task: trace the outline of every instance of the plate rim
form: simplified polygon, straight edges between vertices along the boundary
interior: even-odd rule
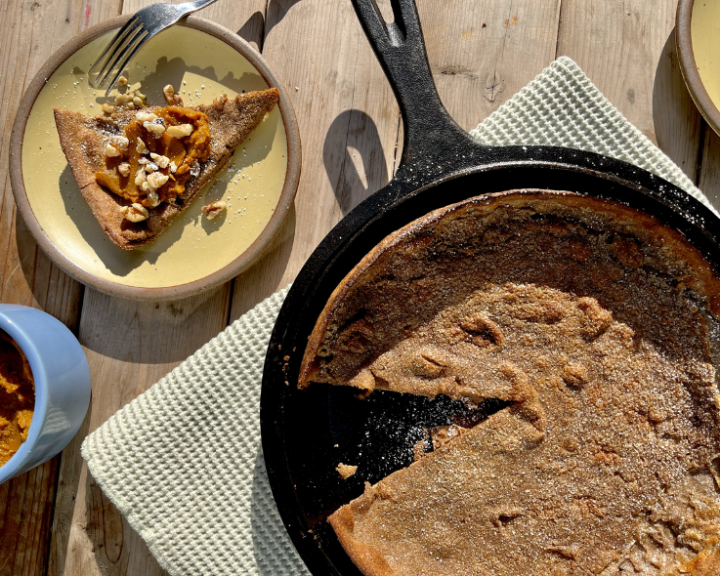
[[[701,79],[696,63],[692,39],[692,19],[696,0],[679,0],[676,16],[675,41],[678,60],[684,81],[696,106],[706,121],[716,133],[720,134],[720,111],[709,95]]]
[[[26,125],[35,102],[48,79],[65,61],[84,46],[106,33],[125,24],[135,14],[127,14],[112,18],[89,28],[69,40],[46,61],[29,84],[25,91],[14,120],[9,153],[9,162],[11,186],[17,207],[36,242],[56,265],[75,280],[110,296],[139,301],[158,301],[178,299],[200,294],[232,279],[250,267],[270,245],[283,224],[293,205],[300,177],[302,151],[298,124],[292,104],[280,81],[271,70],[260,53],[245,40],[230,30],[212,21],[192,15],[177,24],[204,32],[224,42],[241,54],[257,71],[270,87],[278,88],[280,95],[278,104],[286,134],[287,148],[287,169],[279,200],[267,224],[251,244],[228,264],[201,278],[182,284],[153,287],[131,286],[103,278],[81,267],[58,249],[45,232],[34,214],[25,189],[22,166],[22,150]]]

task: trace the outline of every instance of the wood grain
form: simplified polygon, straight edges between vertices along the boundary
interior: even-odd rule
[[[57,459],[53,459],[45,464],[35,468],[27,473],[0,486],[0,502],[2,506],[0,513],[0,576],[27,576],[44,574],[47,563],[47,545],[49,541],[50,527],[54,502],[55,484],[57,473]]]
[[[91,289],[85,291],[79,337],[88,357],[93,385],[93,399],[85,424],[76,438],[65,450],[61,462],[48,574],[92,576],[122,574],[153,576],[164,574],[142,540],[105,496],[88,473],[79,451],[83,438],[222,330],[227,322],[230,288],[228,284],[206,294],[170,303],[139,303],[115,299]],[[237,31],[258,11],[264,12],[265,0],[247,1],[221,0],[200,15]],[[153,1],[126,0],[122,13],[134,12]],[[246,39],[261,43],[260,37]]]
[[[715,208],[720,212],[720,137],[705,123],[704,130],[702,161],[701,168],[699,172],[699,177],[698,186],[708,198]]]
[[[0,63],[0,77],[3,81],[0,97],[0,180],[2,204],[0,208],[0,270],[0,301],[7,303],[22,304],[41,308],[58,318],[76,332],[78,325],[82,287],[54,266],[38,248],[22,220],[18,220],[8,174],[8,159],[10,136],[13,120],[26,86],[48,57],[81,30],[117,13],[120,5],[118,0],[102,2],[96,10],[79,0],[64,2],[39,0],[32,2],[10,0],[0,5],[0,36],[2,44]],[[0,576],[26,576],[45,574],[47,567],[48,549],[59,458],[56,458],[0,487]]]
[[[430,64],[440,96],[448,111],[463,128],[469,131],[523,87],[555,59],[558,24],[561,4],[560,0],[546,0],[526,1],[510,0],[469,2],[456,0],[441,3],[425,0],[418,3]]]
[[[690,98],[681,76],[674,47],[674,26],[677,0],[629,0],[625,1],[583,0],[563,0],[558,45],[558,56],[565,55],[574,59],[605,96],[638,128],[655,143],[692,178],[696,178],[701,135],[701,118]]]
[[[312,251],[332,227],[357,204],[387,183],[392,173],[398,132],[399,110],[387,81],[364,35],[349,1],[307,0],[274,0],[269,4],[263,55],[289,92],[299,123],[303,149],[302,175],[295,202],[295,211],[268,255],[235,281],[230,319],[235,319],[264,298],[293,280]],[[385,7],[389,0],[379,3]]]

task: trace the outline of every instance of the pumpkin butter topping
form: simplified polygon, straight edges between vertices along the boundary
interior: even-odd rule
[[[15,344],[12,339],[3,333],[0,337],[0,466],[4,465],[15,454],[27,437],[34,410],[35,398],[34,383],[28,362],[24,355]]]
[[[168,106],[163,108],[143,108],[137,115],[124,129],[125,138],[128,140],[126,150],[115,148],[119,154],[114,156],[106,156],[106,168],[95,173],[98,183],[117,195],[152,209],[162,202],[172,203],[185,191],[185,185],[196,170],[197,164],[207,161],[211,153],[211,139],[208,116],[202,112],[181,106]],[[153,201],[148,196],[149,190],[142,190],[142,184],[150,174],[146,171],[146,167],[151,161],[154,154],[168,159],[168,165],[163,167],[156,164],[157,170],[153,171],[167,177],[167,181],[154,191],[159,197]],[[188,136],[174,137],[172,127],[181,127],[189,124],[193,130]],[[164,128],[161,134],[155,134],[148,129],[147,125],[154,123]],[[124,164],[129,165],[129,171],[125,176],[119,168]],[[149,114],[156,116],[157,120],[143,121]]]

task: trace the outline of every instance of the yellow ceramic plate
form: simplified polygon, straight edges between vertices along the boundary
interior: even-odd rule
[[[720,54],[717,40],[720,35],[720,0],[680,0],[678,7],[676,27],[676,44],[682,72],[690,93],[698,108],[713,129],[720,134]]]
[[[55,262],[78,280],[107,293],[133,299],[162,299],[186,296],[206,290],[237,275],[255,259],[272,238],[291,205],[299,177],[300,150],[297,126],[289,99],[258,53],[237,35],[210,22],[192,17],[183,25],[173,26],[148,42],[126,70],[132,88],[139,88],[148,98],[149,105],[165,105],[161,92],[163,85],[172,84],[188,106],[209,102],[225,93],[231,98],[240,93],[276,87],[281,91],[280,104],[236,150],[231,163],[186,211],[152,244],[129,251],[121,250],[108,239],[83,199],[61,149],[53,115],[53,108],[63,108],[91,115],[102,115],[102,102],[114,101],[115,91],[106,99],[104,91],[89,87],[87,70],[128,17],[121,17],[87,31],[55,54],[28,89],[14,126],[11,165],[13,187],[19,207],[34,236]],[[210,222],[202,216],[201,206],[221,198],[229,204],[226,214]]]

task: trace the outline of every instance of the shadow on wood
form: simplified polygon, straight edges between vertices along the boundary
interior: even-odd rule
[[[59,456],[0,486],[0,507],[0,576],[14,576],[18,574],[47,574],[48,548],[45,544],[46,536],[50,530],[53,508],[55,501],[55,485],[57,478]]]
[[[703,144],[701,133],[704,123],[699,112],[695,106],[684,82],[678,60],[675,45],[675,31],[674,28],[667,39],[660,56],[657,66],[653,88],[652,111],[654,128],[658,146],[697,184],[699,160]],[[683,143],[693,147],[688,151]],[[634,98],[634,94],[629,93],[628,98]]]
[[[708,198],[712,204],[716,209],[720,209],[720,138],[708,125],[703,122],[705,134],[701,143],[703,147],[702,156],[702,161],[698,186]]]
[[[386,185],[389,180],[385,157],[377,127],[371,117],[363,111],[352,109],[341,113],[333,120],[326,135],[323,150],[323,159],[329,180],[343,216],[372,194]]]
[[[135,302],[111,297],[91,289],[86,290],[80,328],[80,342],[86,349],[93,379],[111,378],[116,388],[122,385],[138,391],[129,394],[131,399],[196,351],[226,327],[229,302],[229,282],[205,293],[179,300],[159,302]],[[109,373],[93,372],[94,354],[118,360],[122,362]],[[145,366],[155,375],[143,383]]]
[[[266,28],[264,29],[263,44],[264,45],[273,27],[282,21],[292,7],[300,1],[298,0],[273,0],[268,3]]]
[[[228,323],[230,324],[263,300],[284,286],[282,281],[292,252],[296,230],[296,211],[294,205],[289,212],[282,226],[269,247],[263,254],[247,271],[234,279],[232,302]]]
[[[238,35],[249,42],[257,50],[261,52],[265,26],[265,18],[263,13],[256,10],[237,32]],[[256,39],[259,39],[260,44],[256,41]]]
[[[106,575],[137,574],[144,576],[166,576],[167,574],[151,556],[146,544],[140,535],[131,528],[127,520],[105,495],[89,472],[86,476],[85,496],[87,513],[86,522],[86,535],[92,546],[91,550],[100,574]],[[148,561],[143,561],[143,571],[139,572],[138,567],[133,565],[137,562],[137,557],[148,557]]]
[[[79,319],[84,287],[57,267],[51,261],[37,245],[23,219],[16,213],[15,239],[17,258],[17,265],[3,278],[3,302],[37,307],[59,319],[77,336]],[[21,271],[23,276],[17,273]]]
[[[59,458],[58,477],[55,499],[55,511],[52,526],[52,532],[47,569],[47,574],[60,574],[66,557],[71,553],[69,549],[69,542],[79,484],[81,476],[80,471],[84,463],[80,453],[80,447],[89,431],[94,399],[93,397],[82,425],[78,432],[61,454]]]

